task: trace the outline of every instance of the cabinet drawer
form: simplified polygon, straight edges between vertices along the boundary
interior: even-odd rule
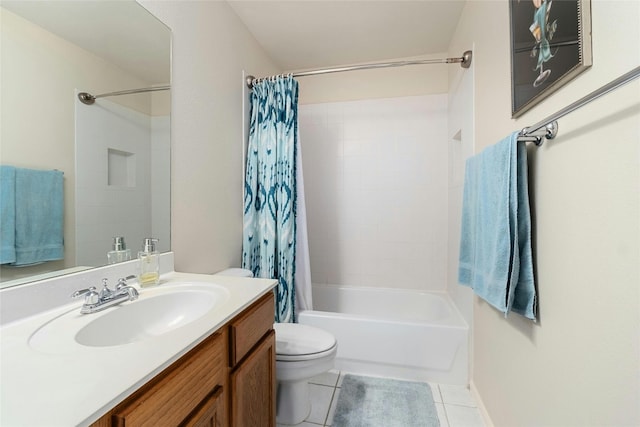
[[[225,416],[224,397],[222,387],[219,387],[207,397],[190,417],[181,424],[180,427],[222,427],[226,425]]]
[[[213,335],[184,356],[176,366],[171,366],[159,377],[155,379],[120,406],[116,407],[112,417],[113,425],[121,427],[142,426],[177,426],[219,385],[223,385],[227,374],[226,367],[226,334],[222,331]]]
[[[270,292],[257,302],[244,314],[231,322],[230,329],[231,338],[230,341],[230,366],[234,366],[242,360],[245,356],[258,342],[266,333],[272,329],[275,315],[274,306],[274,297],[273,292]]]

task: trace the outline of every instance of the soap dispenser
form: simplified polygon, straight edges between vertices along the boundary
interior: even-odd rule
[[[156,242],[159,240],[155,238],[145,238],[143,241],[143,247],[142,251],[138,252],[139,267],[138,276],[138,281],[140,286],[143,287],[153,286],[159,284],[159,255],[156,249]]]
[[[127,249],[125,244],[124,237],[121,236],[113,238],[113,249],[107,253],[108,264],[113,264],[117,263],[131,260],[131,253],[130,249]]]

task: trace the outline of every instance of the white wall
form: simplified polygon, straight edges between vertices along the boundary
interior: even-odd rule
[[[172,248],[175,252],[175,266],[178,271],[206,273],[218,271],[227,267],[240,265],[242,238],[242,146],[243,69],[256,76],[273,74],[279,72],[225,1],[166,1],[140,0],[141,4],[171,28],[173,34],[172,45],[172,92],[171,103],[172,191],[171,195],[172,217]]]
[[[540,321],[535,324],[517,315],[507,318],[476,297],[474,304],[473,384],[495,426],[616,426],[640,424],[640,382],[638,375],[640,361],[640,179],[640,82],[636,81],[561,119],[559,137],[540,148],[530,147],[530,184],[534,229],[534,260],[539,297]],[[474,44],[475,97],[474,102],[476,152],[504,137],[508,133],[534,123],[640,64],[640,2],[591,0],[594,66],[517,120],[510,119],[509,5],[507,1],[468,1],[450,50],[456,52]]]
[[[305,181],[312,278],[313,283],[325,284],[430,290],[444,290],[446,285],[446,251],[442,250],[447,244],[447,94],[305,105],[299,107],[299,121]]]
[[[447,70],[450,65],[440,64],[430,64],[388,68],[374,69],[300,77],[296,78],[299,82],[299,104],[309,104],[411,96],[446,93],[448,88],[448,81]],[[448,57],[446,53],[384,60],[379,62],[389,62],[410,60],[437,59]],[[461,56],[462,51],[451,56]]]

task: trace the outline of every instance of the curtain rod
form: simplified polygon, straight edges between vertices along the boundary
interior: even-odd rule
[[[640,76],[640,65],[614,80],[592,92],[553,114],[533,125],[522,129],[519,134],[518,140],[523,141],[533,141],[537,146],[541,146],[543,142],[543,136],[547,139],[553,139],[556,135],[558,131],[558,127],[557,120],[589,103],[594,100],[628,83]]]
[[[289,73],[294,77],[306,76],[341,72],[381,68],[386,68],[413,65],[437,64],[460,63],[461,67],[465,68],[469,68],[472,61],[472,51],[464,51],[462,57],[438,59],[415,60],[356,65],[334,68],[319,69]],[[254,83],[277,76],[258,78],[250,75],[246,77],[246,85],[252,90]],[[282,77],[290,74],[288,74],[281,74]]]
[[[122,95],[140,93],[156,91],[170,90],[171,86],[169,85],[162,85],[164,86],[159,86],[126,90],[106,93],[97,95],[92,95],[86,92],[82,92],[78,94],[78,99],[83,103],[87,105],[93,104],[97,98],[112,96],[118,96]]]

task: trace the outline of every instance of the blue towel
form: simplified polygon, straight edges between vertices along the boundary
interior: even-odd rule
[[[15,167],[3,165],[0,168],[0,264],[14,263],[16,259],[15,246]]]
[[[512,310],[532,320],[536,319],[537,305],[531,244],[531,226],[527,174],[527,155],[525,143],[517,141],[517,131],[494,145],[487,148],[477,155],[468,159],[466,165],[464,186],[461,237],[458,278],[460,283],[471,287],[476,294],[506,315]]]
[[[46,171],[16,168],[16,198],[15,207],[16,211],[15,234],[16,259],[13,265],[20,266],[35,264],[64,258],[63,236],[63,173],[59,171]]]

